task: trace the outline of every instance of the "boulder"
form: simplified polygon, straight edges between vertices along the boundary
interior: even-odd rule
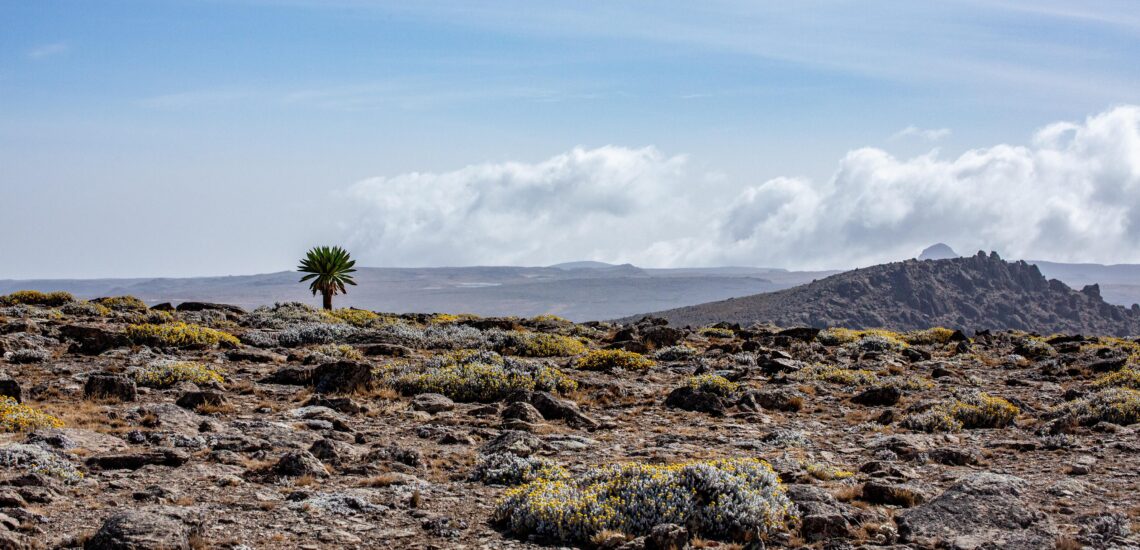
[[[0,396],[12,397],[16,402],[22,402],[22,390],[20,385],[17,381],[10,378],[2,378],[0,381]]]
[[[902,396],[902,391],[896,386],[874,386],[866,389],[850,399],[854,403],[869,406],[892,406],[898,403]]]
[[[673,390],[668,396],[665,402],[665,406],[686,410],[706,413],[715,416],[724,416],[728,407],[728,400],[717,394],[701,390],[688,386],[683,386]]]
[[[221,392],[213,390],[202,390],[198,391],[188,391],[181,394],[176,403],[180,407],[187,409],[194,410],[203,405],[220,406],[226,404],[226,400],[225,395]]]
[[[427,412],[433,414],[441,412],[453,410],[456,406],[454,402],[449,398],[441,394],[435,393],[424,393],[413,396],[412,403],[413,410]]]
[[[75,324],[59,326],[60,337],[73,341],[69,351],[90,355],[97,355],[113,348],[124,347],[132,345],[125,332],[101,325],[82,325]]]
[[[539,423],[545,420],[542,414],[532,405],[526,402],[518,401],[509,404],[502,412],[502,417],[507,420],[518,420],[526,423],[533,424]]]
[[[159,448],[139,451],[108,453],[89,457],[86,461],[87,466],[94,469],[111,470],[119,469],[136,470],[147,465],[157,465],[173,467],[178,467],[184,464],[190,459],[190,455],[183,450],[171,448]]]
[[[1002,548],[1012,550],[1028,550],[1054,547],[1057,536],[1056,528],[1046,516],[1027,502],[1025,492],[1028,482],[1018,477],[981,471],[961,480],[932,501],[901,514],[896,519],[899,529],[900,542],[923,546],[944,546],[957,549]]]
[[[526,400],[531,405],[540,413],[543,418],[551,420],[564,420],[569,426],[593,429],[600,425],[598,421],[581,412],[577,404],[570,400],[559,398],[548,392],[540,391],[527,393]]]
[[[239,315],[243,315],[247,312],[243,308],[234,305],[203,302],[190,301],[181,303],[174,309],[181,312],[212,311],[220,311]]]
[[[311,476],[321,478],[328,477],[329,473],[322,462],[318,458],[308,451],[291,451],[282,456],[274,466],[273,471],[277,475],[289,477],[296,477]]]
[[[269,351],[251,347],[245,347],[237,349],[231,350],[226,353],[227,360],[234,362],[269,363],[277,363],[285,361],[285,357],[279,354]]]
[[[317,366],[313,373],[313,381],[315,392],[323,394],[339,394],[352,393],[368,389],[374,381],[371,364],[349,361],[340,361],[333,363],[327,363]]]
[[[791,412],[799,411],[802,407],[806,396],[801,392],[788,388],[765,390],[750,390],[741,395],[737,402],[737,406],[743,410],[756,411],[763,409]]]
[[[115,513],[106,519],[98,531],[84,545],[84,550],[148,550],[152,549],[175,550],[191,550],[191,529],[177,519],[158,513],[141,510],[128,510]]]
[[[127,376],[109,373],[94,373],[89,376],[84,386],[84,397],[90,399],[96,399],[113,398],[125,402],[135,401],[137,397],[137,386],[135,381]]]

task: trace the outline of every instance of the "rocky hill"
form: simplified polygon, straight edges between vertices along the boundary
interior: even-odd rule
[[[1043,332],[1083,332],[1126,336],[1140,333],[1140,307],[1125,308],[1107,303],[1102,299],[1097,285],[1090,285],[1077,292],[1058,280],[1047,280],[1036,266],[1021,262],[1005,262],[995,253],[980,253],[971,257],[924,261],[911,260],[849,271],[791,289],[663,311],[650,314],[683,325],[702,325],[725,321],[738,323],[769,322],[782,326],[810,325],[815,327],[882,328],[908,330],[933,326],[944,326],[969,330],[992,329],[1016,329]]]

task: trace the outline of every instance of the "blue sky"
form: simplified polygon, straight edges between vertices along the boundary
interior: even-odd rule
[[[1140,215],[1128,208],[1117,215],[1116,248],[1072,249],[1091,233],[1081,216],[1108,216],[1094,200],[1080,212],[1043,211],[1031,227],[1002,222],[973,232],[902,215],[886,229],[855,211],[846,229],[858,254],[800,246],[775,254],[764,243],[786,235],[773,217],[794,198],[817,196],[816,212],[846,196],[825,187],[870,190],[881,175],[845,184],[844,167],[854,152],[874,147],[901,161],[894,174],[914,172],[912,160],[934,152],[954,175],[947,189],[990,184],[957,179],[963,154],[1004,144],[1033,149],[1024,160],[1039,167],[1049,158],[1032,144],[1041,129],[1062,120],[1078,124],[1140,99],[1140,12],[1132,2],[854,2],[614,1],[388,2],[376,0],[0,1],[0,258],[0,277],[180,276],[289,270],[307,245],[347,241],[367,265],[538,263],[585,259],[671,265],[736,263],[840,268],[884,259],[933,236],[956,245],[1075,260],[1140,262],[1140,251],[1129,243]],[[1103,152],[1123,165],[1124,184],[1100,173],[1075,172],[1046,188],[1057,197],[1073,186],[1087,186],[1086,198],[1134,191],[1136,155]],[[598,210],[575,211],[587,226],[551,212],[597,206],[568,199],[599,196],[614,202]],[[819,220],[797,221],[815,228],[796,235],[802,245],[822,231]],[[1115,111],[1116,129],[1135,130],[1130,111]],[[903,195],[923,183],[899,182]],[[406,197],[398,206],[375,195]],[[503,184],[520,194],[495,195]],[[516,236],[507,225],[524,223]],[[502,216],[513,210],[537,215]]]

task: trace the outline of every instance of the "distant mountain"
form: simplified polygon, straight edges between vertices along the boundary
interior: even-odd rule
[[[1056,279],[1047,280],[1037,266],[1022,262],[1004,262],[995,252],[989,255],[979,252],[976,256],[930,261],[910,260],[848,271],[791,289],[656,312],[650,315],[664,317],[674,324],[700,325],[724,321],[741,323],[770,322],[783,326],[798,326],[866,328],[879,327],[906,330],[937,326],[967,329],[1018,329],[1042,332],[1075,332],[1123,335],[1140,334],[1140,305],[1129,309],[1104,302],[1096,285],[1089,286],[1078,292]]]
[[[611,264],[603,262],[593,261],[576,261],[574,262],[567,262],[549,266],[549,267],[561,269],[594,269],[615,267],[615,264]]]
[[[923,250],[917,259],[920,260],[938,260],[955,258],[960,257],[954,250],[944,243],[937,243]]]
[[[832,272],[790,272],[785,270],[754,268],[643,269],[628,264],[616,265],[593,262],[573,262],[568,267],[554,267],[360,268],[355,275],[359,285],[350,289],[350,294],[336,298],[337,305],[393,312],[443,312],[529,316],[553,313],[577,321],[604,319],[787,288]],[[134,295],[153,305],[160,302],[207,301],[230,303],[248,308],[290,300],[320,304],[299,281],[298,273],[283,272],[244,276],[188,278],[0,281],[0,295],[23,289],[66,290],[82,298],[127,294]]]

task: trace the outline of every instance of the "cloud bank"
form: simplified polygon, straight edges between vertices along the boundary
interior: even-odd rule
[[[1140,262],[1140,106],[1120,106],[1088,118],[1081,123],[1057,122],[1036,131],[1028,145],[1000,144],[944,159],[935,152],[909,159],[898,159],[880,148],[862,148],[848,152],[826,182],[784,176],[724,193],[731,184],[709,175],[693,174],[684,155],[669,156],[654,148],[579,148],[537,163],[487,163],[444,173],[413,173],[361,181],[345,191],[356,221],[346,225],[350,242],[370,264],[387,265],[546,264],[581,258],[650,266],[753,265],[813,268],[858,266],[911,257],[928,244],[943,241],[963,253],[992,248],[1007,257],[1112,263]]]

